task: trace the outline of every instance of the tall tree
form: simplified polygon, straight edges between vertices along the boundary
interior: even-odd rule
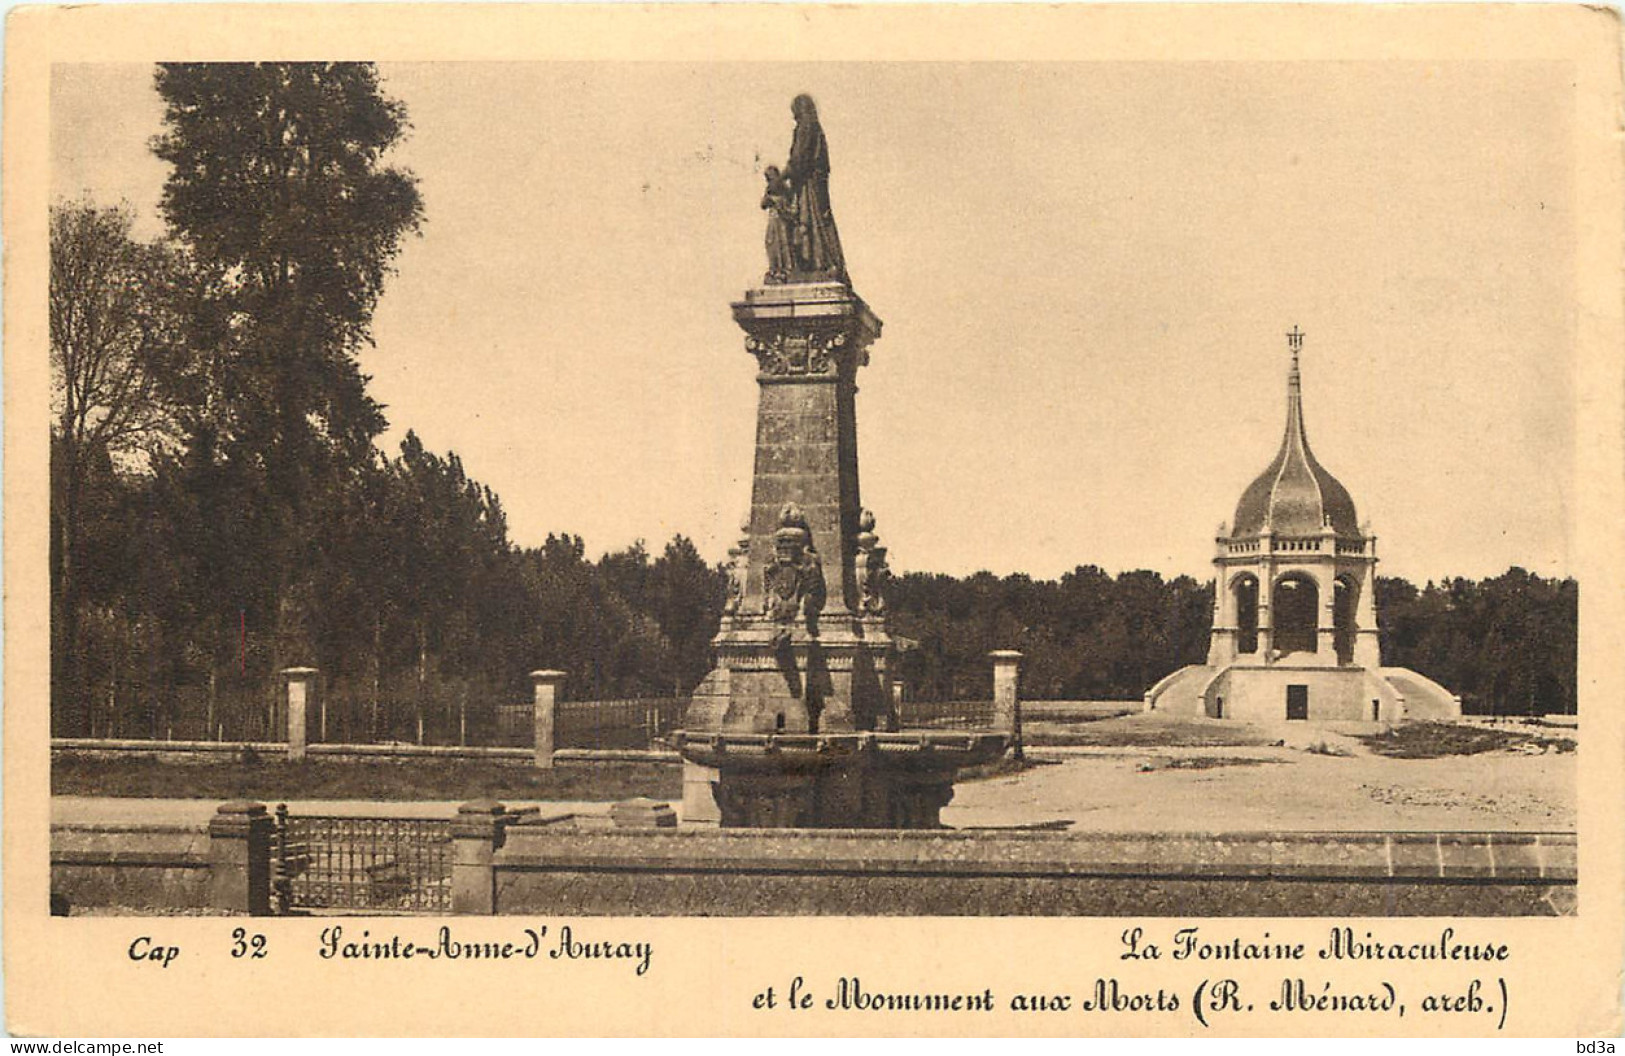
[[[131,237],[133,217],[127,207],[103,208],[82,202],[54,206],[50,213],[49,335],[53,406],[51,462],[52,490],[53,685],[66,704],[63,720],[67,729],[80,733],[86,721],[76,675],[78,665],[81,569],[87,525],[105,516],[116,489],[113,469],[141,464],[152,448],[170,438],[172,419],[161,381],[178,341],[172,294],[179,261],[165,247],[140,243]]]
[[[152,142],[155,154],[172,166],[160,205],[173,233],[189,250],[203,279],[192,360],[197,391],[189,424],[187,472],[210,483],[201,497],[230,496],[230,508],[205,508],[203,521],[231,534],[231,545],[211,546],[228,608],[277,633],[285,661],[310,648],[321,590],[308,581],[323,549],[326,527],[343,516],[345,497],[372,462],[372,441],[386,425],[381,408],[367,393],[356,355],[371,339],[371,317],[402,239],[422,223],[422,204],[412,175],[383,161],[407,130],[405,109],[382,92],[374,67],[361,63],[161,64],[155,82],[164,104],[164,132]]]

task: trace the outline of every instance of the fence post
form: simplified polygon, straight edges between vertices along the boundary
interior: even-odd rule
[[[1013,650],[997,650],[989,654],[993,662],[993,698],[994,718],[996,727],[1010,732],[1014,758],[1020,761],[1023,757],[1020,705],[1018,690],[1018,681],[1021,653]]]
[[[291,761],[300,761],[305,758],[307,745],[307,724],[306,719],[307,691],[317,672],[316,668],[304,667],[290,667],[281,672],[287,682],[287,758]]]
[[[451,827],[453,845],[451,913],[468,915],[491,915],[495,912],[494,853],[501,845],[506,812],[503,804],[490,800],[477,800],[461,804]]]
[[[264,804],[250,801],[234,801],[221,804],[208,826],[210,871],[209,890],[211,908],[259,916],[271,915],[271,846],[274,823]]]
[[[566,672],[555,670],[537,670],[530,673],[534,688],[534,765],[539,768],[549,769],[553,767],[553,756],[555,745],[555,728],[557,701],[559,689],[566,677]]]

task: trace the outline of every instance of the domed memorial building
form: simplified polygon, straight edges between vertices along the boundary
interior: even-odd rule
[[[1346,488],[1313,457],[1305,429],[1298,358],[1304,336],[1295,328],[1288,336],[1292,359],[1288,377],[1286,431],[1274,460],[1242,493],[1230,530],[1216,538],[1214,616],[1207,664],[1184,667],[1160,681],[1145,696],[1147,710],[1182,715],[1253,721],[1378,722],[1455,718],[1460,716],[1460,701],[1437,683],[1409,669],[1381,667],[1375,599],[1376,537],[1357,518],[1355,503]]]

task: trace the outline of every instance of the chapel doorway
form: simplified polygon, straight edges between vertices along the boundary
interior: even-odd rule
[[[1290,721],[1303,721],[1308,719],[1308,685],[1287,685],[1286,690],[1286,718]]]

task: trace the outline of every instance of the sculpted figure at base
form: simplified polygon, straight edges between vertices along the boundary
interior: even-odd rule
[[[775,553],[772,561],[764,570],[764,614],[781,626],[774,640],[776,646],[788,644],[797,618],[804,616],[809,634],[817,634],[817,620],[826,599],[826,588],[821,559],[813,544],[810,530],[803,512],[795,503],[786,503],[780,514],[780,526],[774,536]]]

